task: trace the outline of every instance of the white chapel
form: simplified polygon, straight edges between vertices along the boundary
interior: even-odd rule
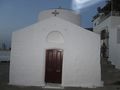
[[[60,84],[63,87],[98,87],[102,86],[101,76],[100,57],[100,35],[85,29],[79,26],[80,24],[80,15],[75,13],[74,11],[66,9],[60,9],[52,9],[41,12],[38,18],[38,22],[34,24],[17,31],[13,32],[12,37],[12,45],[10,63],[10,76],[9,84],[13,85],[32,86],[44,86],[48,83]]]

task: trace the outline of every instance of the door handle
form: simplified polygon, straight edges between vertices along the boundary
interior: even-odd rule
[[[56,72],[60,72],[60,70],[56,70]]]

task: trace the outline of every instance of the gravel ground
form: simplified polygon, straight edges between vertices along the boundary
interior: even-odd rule
[[[47,89],[40,87],[26,87],[14,86],[8,85],[9,79],[9,63],[3,62],[5,63],[0,63],[0,90],[55,90],[53,89]],[[57,90],[120,90],[120,86],[105,86],[107,87],[95,88],[78,88],[70,87],[62,89],[54,89]]]

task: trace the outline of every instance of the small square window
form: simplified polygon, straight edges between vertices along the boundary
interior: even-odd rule
[[[118,28],[117,33],[117,43],[120,44],[120,28]]]

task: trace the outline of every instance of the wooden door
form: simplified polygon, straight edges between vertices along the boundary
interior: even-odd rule
[[[45,76],[45,82],[48,83],[61,83],[62,77],[62,65],[63,55],[63,51],[58,49],[48,49],[50,50],[46,50],[46,61]]]

